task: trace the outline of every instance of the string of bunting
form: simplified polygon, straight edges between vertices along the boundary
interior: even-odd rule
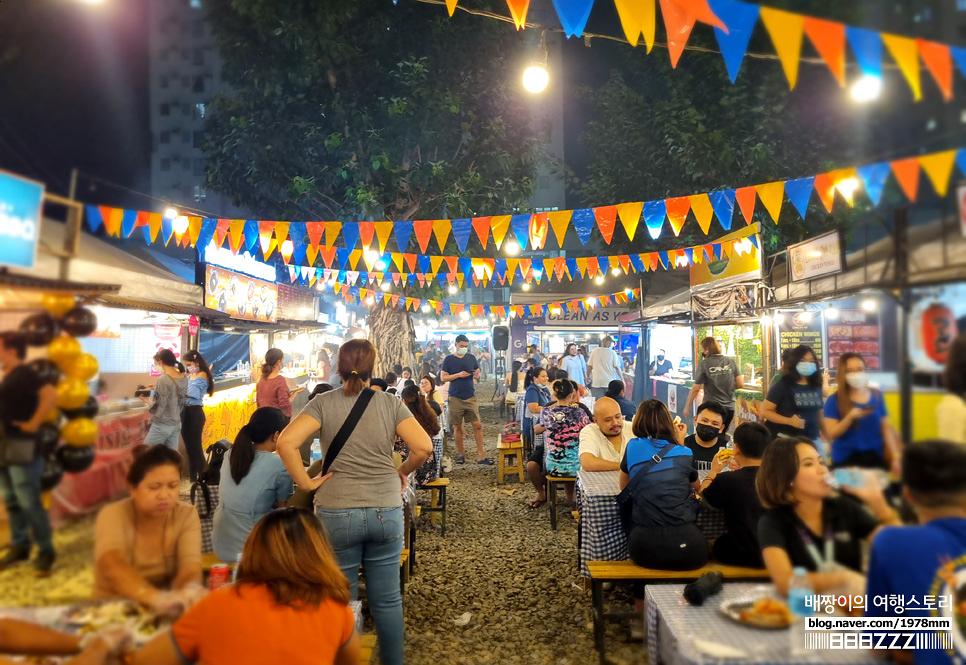
[[[607,306],[625,304],[640,298],[640,288],[629,289],[609,294],[565,301],[558,301],[525,305],[475,305],[403,296],[364,288],[336,284],[333,288],[334,293],[343,297],[346,302],[351,304],[357,300],[362,304],[373,305],[381,298],[385,307],[394,307],[416,311],[426,306],[438,315],[467,313],[475,317],[493,314],[503,318],[512,317],[533,317],[566,312],[574,313]]]
[[[840,85],[845,86],[846,44],[850,48],[862,74],[881,78],[883,62],[883,50],[887,51],[907,82],[916,102],[922,98],[920,58],[947,102],[953,98],[953,63],[961,75],[966,76],[966,49],[928,40],[913,38],[846,25],[842,23],[734,0],[659,0],[672,67],[676,68],[695,24],[699,22],[712,25],[731,81],[735,82],[756,25],[760,21],[770,37],[791,89],[796,86],[803,41],[806,36]],[[614,0],[627,42],[636,47],[642,35],[648,54],[655,44],[656,0]],[[567,38],[582,35],[595,0],[552,0]],[[525,27],[530,0],[506,0],[518,30]],[[459,0],[445,0],[451,17]]]
[[[491,234],[499,250],[511,228],[521,248],[543,249],[551,229],[561,247],[571,225],[585,245],[595,225],[606,243],[610,245],[619,218],[630,240],[634,240],[641,219],[653,239],[659,238],[667,221],[677,237],[688,219],[694,218],[705,235],[709,235],[713,217],[724,230],[730,232],[736,204],[746,224],[751,224],[759,201],[776,225],[786,198],[801,218],[805,217],[814,192],[828,212],[832,211],[837,192],[851,205],[855,191],[861,184],[872,204],[878,206],[890,174],[909,201],[917,201],[921,176],[924,172],[939,197],[946,196],[954,164],[966,176],[966,149],[956,149],[835,170],[813,176],[659,200],[553,212],[442,220],[341,222],[337,221],[285,222],[187,216],[172,218],[157,213],[91,205],[86,205],[86,219],[92,233],[102,227],[111,237],[130,237],[138,229],[146,242],[174,243],[181,247],[207,247],[212,241],[220,248],[227,242],[232,252],[260,252],[266,261],[277,249],[285,264],[313,267],[320,256],[326,268],[356,269],[362,259],[371,273],[379,262],[392,260],[401,273],[404,260],[410,272],[437,273],[444,261],[455,274],[461,257],[425,254],[434,235],[441,253],[451,233],[461,253],[465,253],[473,232],[485,250]],[[422,254],[405,253],[414,233]],[[394,238],[398,251],[384,257],[390,238]],[[341,236],[342,247],[334,246]],[[380,251],[370,248],[375,241]]]
[[[392,260],[400,272],[347,270],[288,265],[290,282],[296,281],[313,286],[317,282],[324,284],[374,284],[390,280],[395,286],[431,285],[433,281],[463,287],[466,283],[488,286],[493,279],[502,285],[511,284],[518,278],[526,282],[575,280],[585,278],[591,279],[615,270],[625,275],[688,267],[692,265],[729,259],[735,254],[741,255],[759,248],[759,227],[756,223],[737,233],[731,238],[685,248],[615,256],[535,259],[446,257],[422,257],[392,253]],[[441,272],[445,258],[449,272]],[[404,264],[411,268],[409,273],[403,270]],[[368,265],[370,258],[365,258]]]

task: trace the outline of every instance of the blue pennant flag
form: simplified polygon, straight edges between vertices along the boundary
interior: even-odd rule
[[[94,205],[86,205],[86,215],[89,228],[91,232],[95,232],[103,223],[103,218],[99,208]]]
[[[709,192],[708,196],[718,220],[724,230],[730,230],[732,223],[735,201],[735,189],[728,190]]]
[[[173,219],[168,217],[162,217],[161,232],[163,242],[167,246],[173,234]]]
[[[660,251],[659,254],[660,261],[663,267],[667,270],[670,266],[670,260],[669,255],[667,251]]]
[[[709,0],[708,4],[713,13],[721,19],[728,29],[727,33],[717,27],[713,28],[726,65],[731,82],[735,82],[745,55],[759,15],[759,9],[758,5],[730,0]]]
[[[878,206],[887,179],[891,171],[891,165],[887,162],[878,163],[861,166],[856,169],[857,173],[862,180],[866,193],[872,202],[874,206]]]
[[[560,21],[568,38],[572,36],[580,36],[583,32],[594,4],[594,0],[553,0]]]
[[[694,264],[694,252],[693,248],[687,248],[684,250],[687,257],[689,266]]]
[[[811,195],[814,188],[814,177],[808,177],[785,182],[784,191],[788,198],[803,220],[805,219]]]
[[[471,280],[473,273],[472,262],[471,258],[464,257],[460,257],[458,260],[459,272],[463,274],[467,280]]]
[[[134,210],[125,210],[122,218],[121,229],[122,237],[126,238],[130,236],[136,225],[138,213]]]
[[[498,278],[505,278],[507,270],[507,263],[506,259],[498,258],[495,261],[494,272]]]
[[[966,49],[957,47],[950,47],[951,56],[956,65],[964,76],[966,76]]]
[[[572,222],[575,229],[582,244],[586,245],[590,237],[592,231],[596,223],[596,218],[592,209],[578,209],[573,211]]]
[[[306,247],[304,241],[306,234],[306,222],[291,222],[289,229],[289,234],[293,244],[293,263],[300,264],[304,262],[306,253]]]
[[[666,207],[664,199],[656,201],[648,201],[643,204],[642,213],[647,227],[652,239],[656,239],[660,236],[666,215]]]
[[[631,254],[630,257],[631,263],[635,269],[639,273],[643,273],[647,271],[647,267],[645,265],[641,254]]]
[[[393,225],[393,230],[399,252],[406,252],[413,230],[413,221],[396,221]]]
[[[349,266],[349,259],[350,251],[347,249],[339,247],[341,248],[336,248],[336,258],[339,264],[341,269],[347,269]]]
[[[430,274],[432,269],[431,261],[429,256],[420,254],[418,257],[418,261],[420,270],[423,274]]]
[[[712,247],[713,251],[716,261],[722,261],[722,243],[715,243]]]
[[[748,239],[753,245],[756,249],[759,249],[759,241],[758,236],[757,234],[753,234],[747,237]]]
[[[468,218],[451,219],[452,233],[461,253],[465,252],[472,230],[472,220]]]
[[[345,284],[347,279],[347,271],[343,270],[340,270],[338,274],[337,281],[341,284]]]
[[[357,244],[360,232],[358,223],[354,222],[346,222],[342,224],[342,234],[346,249],[353,250]]]
[[[246,220],[243,231],[243,235],[244,241],[243,245],[246,250],[251,253],[259,243],[259,231],[258,222],[255,220]]]
[[[966,148],[958,150],[955,158],[956,164],[960,171],[963,176],[966,176]]]
[[[202,221],[196,245],[199,252],[204,251],[212,241],[214,233],[217,227],[217,218],[203,218]],[[149,233],[148,228],[144,226],[146,233]]]
[[[578,274],[578,270],[577,265],[576,258],[567,258],[565,262],[569,273],[571,277],[571,280],[575,279]]]
[[[881,79],[882,67],[882,40],[879,32],[851,26],[846,26],[846,36],[863,74]]]
[[[511,216],[511,225],[518,242],[521,249],[526,249],[528,242],[530,221],[533,215],[529,213],[525,214],[519,214]]]

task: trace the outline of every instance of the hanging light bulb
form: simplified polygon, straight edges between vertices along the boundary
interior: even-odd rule
[[[188,217],[183,215],[176,216],[173,221],[173,228],[175,233],[179,235],[183,234],[187,231],[189,226],[189,222]]]
[[[881,94],[882,88],[882,81],[881,77],[870,75],[862,75],[852,86],[850,90],[850,94],[853,100],[857,102],[869,102],[878,99]]]
[[[507,254],[511,256],[515,256],[519,253],[521,249],[519,244],[515,240],[511,240],[506,243],[505,249]]]
[[[451,295],[455,295],[459,292],[458,291],[457,287],[454,285],[450,285],[448,289],[448,293]]]
[[[546,29],[541,34],[540,42],[536,56],[529,66],[524,70],[522,79],[524,87],[527,91],[533,94],[537,94],[543,92],[547,87],[549,82],[548,61],[548,52],[546,44]]]
[[[604,275],[598,275],[595,279],[595,283],[599,285],[601,285],[605,282],[605,278]]]
[[[529,291],[530,289],[530,284],[528,283],[524,283],[521,288],[525,291]]]
[[[169,207],[163,212],[163,217],[167,219],[172,219],[176,218],[179,214],[176,208]]]
[[[380,285],[380,289],[384,292],[389,290],[389,283],[385,281],[383,281]]]
[[[618,276],[621,274],[621,270],[618,268],[616,267],[612,269],[611,272],[613,276]]]

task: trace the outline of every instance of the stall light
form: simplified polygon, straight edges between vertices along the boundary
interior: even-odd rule
[[[469,319],[469,314],[468,312],[464,310],[459,315],[461,320],[465,321]]]
[[[605,278],[603,274],[599,275],[595,278],[595,283],[599,285],[601,285],[605,282]]]
[[[516,318],[517,316],[517,314],[515,310],[511,310],[510,313],[510,318]]]
[[[529,283],[524,283],[521,288],[525,291],[529,291],[530,289],[531,288]]]
[[[225,327],[222,329],[226,332],[230,332],[234,330],[234,328],[232,327]]]
[[[859,180],[855,177],[849,177],[840,181],[835,184],[835,189],[839,191],[851,206],[853,203],[854,195],[859,186]]]
[[[812,320],[813,316],[811,312],[801,312],[798,318],[803,322],[809,322]]]
[[[512,240],[506,243],[506,254],[513,256],[518,255],[521,249],[519,244],[515,241]]]
[[[423,306],[422,304],[421,311],[424,313],[428,313],[432,310],[428,304],[424,304]]]
[[[686,256],[679,255],[675,262],[678,267],[684,267],[688,266],[688,261]],[[736,251],[738,248],[738,244],[735,245]],[[739,250],[739,254],[741,253]]]
[[[524,70],[522,80],[524,89],[533,94],[541,93],[546,89],[549,82],[549,74],[548,69],[549,53],[546,44],[546,30],[542,31],[539,45],[531,64]]]
[[[370,306],[374,305],[375,301],[375,299],[371,296],[370,296],[366,299],[365,303]]]
[[[833,320],[837,320],[839,317],[839,310],[833,307],[827,308],[829,309],[824,310],[824,314],[827,319]]]
[[[167,219],[173,219],[178,216],[178,212],[174,207],[169,207],[163,212],[163,217]]]
[[[878,304],[876,300],[872,299],[867,299],[861,302],[861,308],[867,312],[873,312],[877,310]]]
[[[458,291],[457,287],[455,285],[451,285],[448,289],[448,293],[451,295],[455,295],[459,292]]]
[[[852,86],[850,90],[850,94],[853,100],[861,103],[873,101],[880,97],[882,89],[882,81],[881,77],[870,75],[862,75]]]
[[[291,256],[294,251],[294,245],[291,239],[286,239],[282,244],[280,248],[280,252],[285,256]]]
[[[189,226],[189,222],[188,217],[183,215],[176,216],[173,221],[173,229],[176,234],[181,235],[187,231]]]
[[[380,258],[380,254],[376,251],[366,246],[363,251],[363,255],[365,259],[368,263],[373,264],[377,262]]]
[[[382,272],[386,270],[387,268],[387,264],[385,260],[379,260],[376,264],[375,266],[378,271]]]
[[[612,275],[617,276],[619,276],[621,274],[621,270],[618,268],[616,267],[611,270]]]
[[[560,315],[562,310],[559,308],[554,308],[551,310],[551,314],[555,316]]]
[[[389,282],[383,281],[380,285],[380,289],[385,292],[389,290],[389,286],[390,286]]]
[[[438,328],[439,324],[437,320],[430,320],[429,322],[429,326],[434,329]]]
[[[592,307],[592,308],[596,306],[598,302],[597,298],[595,297],[591,297],[586,299],[586,302],[587,306]]]
[[[366,334],[362,331],[358,331],[353,334],[353,338],[356,339],[361,339],[365,338]]]
[[[299,313],[301,316],[305,316],[311,314],[313,309],[309,308],[299,308]]]
[[[751,242],[748,238],[744,238],[734,244],[734,248],[738,255],[750,254],[753,250],[753,246]]]

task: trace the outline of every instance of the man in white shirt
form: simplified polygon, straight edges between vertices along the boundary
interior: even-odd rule
[[[587,365],[588,370],[592,372],[591,394],[597,399],[604,397],[610,381],[621,379],[622,364],[619,355],[612,349],[613,339],[609,336],[605,336],[601,342],[602,345],[591,352]]]
[[[618,470],[628,442],[633,437],[632,422],[624,420],[620,407],[615,400],[605,397],[597,400],[594,405],[594,423],[583,428],[580,433],[579,442],[579,458],[582,469],[586,471],[607,471]]]

